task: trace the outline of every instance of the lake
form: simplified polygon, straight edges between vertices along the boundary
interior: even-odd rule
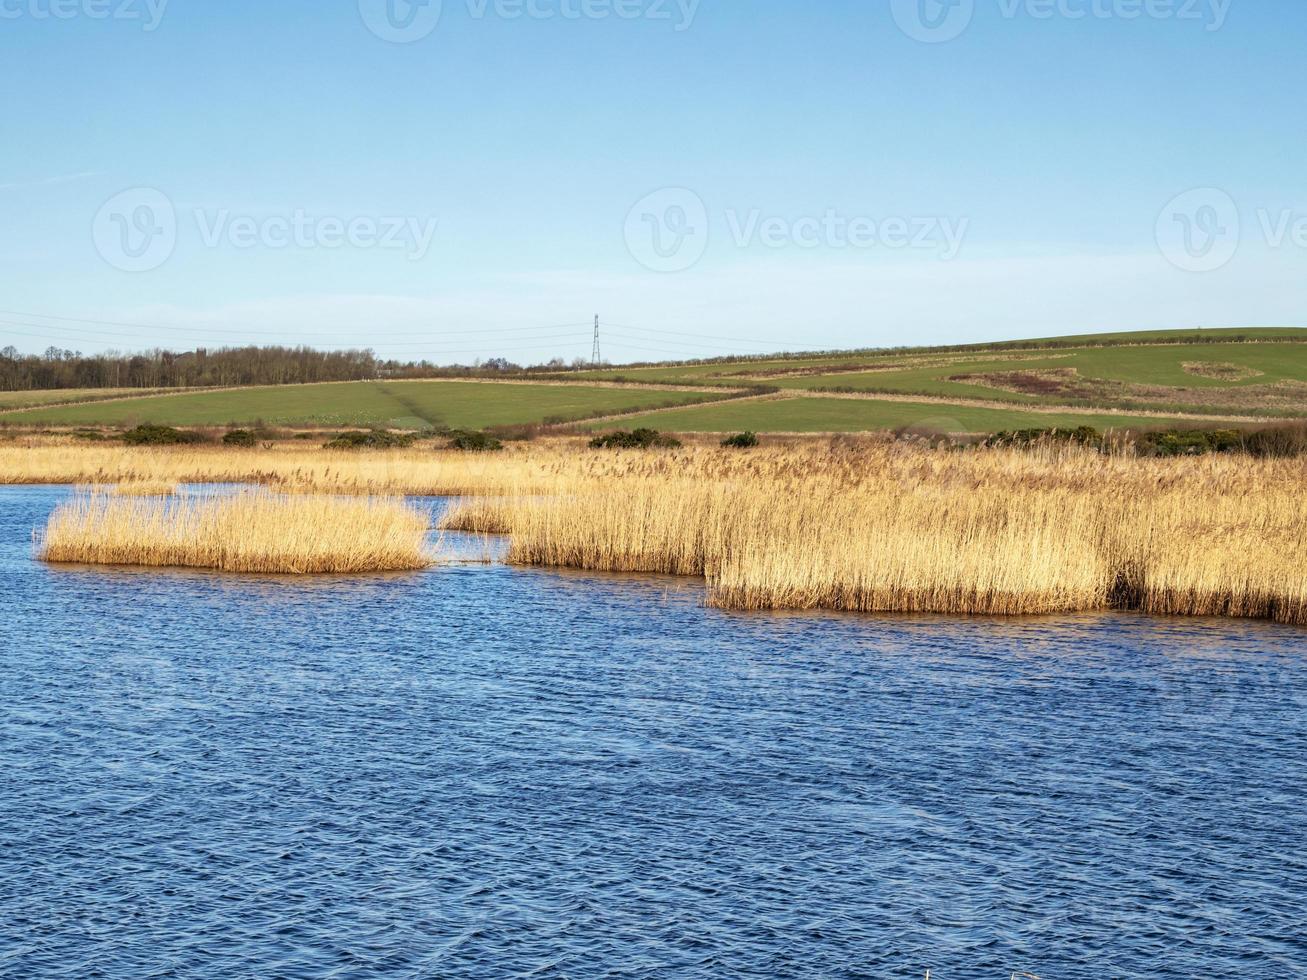
[[[70,488],[0,487],[0,976],[846,976],[1005,980],[1016,970],[1049,979],[1299,977],[1307,971],[1307,644],[1304,630],[1257,622],[1164,619],[1118,614],[1016,620],[731,613],[702,608],[702,582],[461,564],[410,574],[301,580],[173,571],[48,568],[32,560],[31,535]]]

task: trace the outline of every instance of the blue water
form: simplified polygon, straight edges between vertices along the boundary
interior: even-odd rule
[[[67,489],[5,488],[0,502],[0,977],[142,977],[846,976],[1002,980],[1021,970],[1047,979],[1289,977],[1307,974],[1307,632],[1268,624],[1111,615],[1019,620],[734,615],[702,608],[699,583],[471,566],[361,579],[288,580],[176,572],[49,569],[31,560],[30,534]]]

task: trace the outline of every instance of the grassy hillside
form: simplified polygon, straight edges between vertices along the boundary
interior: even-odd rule
[[[1164,419],[1124,415],[1082,413],[1039,413],[952,405],[828,397],[799,397],[793,398],[736,401],[649,413],[622,420],[622,427],[646,426],[666,431],[699,432],[855,432],[918,427],[924,431],[953,433],[972,432],[993,432],[1011,428],[1090,425],[1101,429],[1166,425]],[[613,428],[612,423],[587,426],[593,430]]]
[[[0,391],[0,412],[46,405],[87,402],[126,397],[135,397],[161,392],[167,389],[101,389],[90,388],[86,389],[66,389],[23,391]]]
[[[931,353],[926,351],[628,369],[604,372],[602,376],[627,378],[631,380],[733,385],[762,383],[796,391],[877,392],[1032,405],[1063,406],[1084,410],[1109,409],[1190,414],[1289,417],[1307,416],[1307,343],[1285,338],[1284,331],[1268,331],[1254,342],[1142,343],[1137,336],[1131,345],[1095,345],[1027,350]]]
[[[712,395],[688,391],[570,385],[433,382],[413,382],[367,382],[206,391],[5,413],[0,419],[19,424],[84,425],[116,425],[152,422],[182,426],[223,425],[261,420],[270,424],[291,425],[351,426],[377,424],[400,428],[420,428],[428,426],[475,427],[536,423],[551,419],[586,418],[598,412],[612,413],[698,401]]]
[[[1254,419],[1307,418],[1307,330],[1183,331],[1056,338],[956,349],[928,349],[609,369],[560,376],[560,383],[425,381],[366,382],[190,392],[95,401],[121,394],[113,391],[15,393],[0,396],[0,423],[60,425],[126,425],[149,421],[182,426],[216,426],[260,421],[295,426],[483,427],[576,420],[629,413],[627,422],[688,431],[860,431],[911,426],[952,431],[984,432],[1023,426],[1091,424],[1100,427],[1166,424],[1167,418]],[[765,386],[786,390],[791,398],[702,404],[740,388]],[[709,391],[611,385],[613,381],[696,385]]]

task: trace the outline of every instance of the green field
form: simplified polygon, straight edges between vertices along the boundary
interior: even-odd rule
[[[383,381],[195,391],[167,394],[94,390],[0,393],[0,422],[16,425],[130,425],[148,421],[181,426],[244,425],[259,421],[274,425],[334,427],[372,425],[414,429],[431,427],[474,428],[583,420],[602,415],[627,415],[620,423],[687,431],[864,431],[915,426],[933,430],[983,432],[1015,427],[1089,424],[1097,427],[1166,425],[1165,415],[1219,419],[1307,418],[1307,330],[1288,329],[1203,331],[1200,343],[1192,331],[1057,338],[955,349],[924,349],[605,369],[558,376],[568,383],[472,381]],[[799,398],[714,403],[716,388],[778,388]],[[701,386],[708,391],[684,391],[668,387],[600,386],[616,379]],[[831,397],[839,392],[937,398],[939,403]]]
[[[470,428],[537,423],[550,419],[573,420],[601,413],[613,413],[700,401],[713,395],[690,391],[535,384],[470,383],[447,381],[405,381],[326,384],[206,391],[4,413],[0,419],[15,424],[70,425],[126,425],[151,422],[180,426],[216,426],[260,422],[291,426],[341,426],[384,425],[396,428],[424,428],[430,426]]]
[[[0,412],[37,406],[56,404],[88,402],[125,397],[132,397],[157,393],[168,389],[56,389],[52,390],[18,391],[0,391]]]
[[[956,375],[1055,369],[1072,370],[1088,382],[1105,381],[1127,386],[1202,389],[1218,397],[1222,390],[1271,385],[1284,381],[1307,383],[1307,344],[1214,345],[1092,348],[1005,359],[970,357],[951,359],[946,363],[892,370],[879,370],[768,378],[768,383],[792,389],[851,388],[857,390],[938,395],[961,398],[1057,403],[1058,397],[1011,392],[978,382],[949,380]],[[1232,365],[1249,370],[1249,377],[1224,381],[1185,370],[1184,364]],[[1134,397],[1141,403],[1163,404],[1180,394],[1140,391]]]
[[[819,432],[862,432],[915,427],[927,432],[954,433],[990,433],[1011,428],[1093,426],[1101,429],[1166,425],[1162,419],[1121,415],[1028,412],[924,403],[910,403],[848,398],[798,397],[794,398],[723,402],[711,405],[666,410],[623,419],[620,427],[647,426],[665,431],[730,433],[743,431],[808,433]],[[613,423],[586,426],[594,432],[613,428]]]
[[[1060,347],[1037,350],[987,350],[971,352],[909,352],[798,359],[618,369],[603,373],[611,377],[705,384],[762,384],[791,390],[867,392],[922,395],[977,401],[1069,407],[1083,412],[1107,408],[1192,414],[1282,417],[1307,417],[1307,332],[1266,331],[1254,342],[1144,343],[1136,337],[1133,343],[1110,346]]]

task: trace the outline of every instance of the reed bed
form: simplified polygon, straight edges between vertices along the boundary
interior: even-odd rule
[[[577,441],[547,440],[488,456],[417,449],[391,452],[339,453],[298,446],[234,453],[208,447],[149,450],[94,446],[0,446],[0,482],[251,482],[294,493],[449,495],[467,498],[443,521],[444,528],[513,535],[508,560],[521,564],[702,576],[710,604],[726,608],[1028,614],[1121,608],[1168,614],[1240,616],[1307,624],[1307,459],[1260,460],[1242,456],[1159,459],[1107,456],[1075,447],[951,450],[880,440],[839,439],[775,444],[749,453],[694,445],[673,452],[594,452]]]
[[[180,491],[180,485],[174,482],[163,480],[152,481],[148,480],[132,480],[117,484],[111,491],[116,496],[138,497],[174,496]]]
[[[744,468],[736,457],[701,451],[663,458],[662,471],[558,482],[550,494],[476,502],[475,524],[513,532],[509,560],[521,564],[704,576],[710,605],[743,610],[798,609],[1003,615],[1056,613],[1117,608],[1168,614],[1252,617],[1307,624],[1307,464],[1303,460],[1260,461],[1239,457],[1169,460],[1113,458],[1082,450],[952,452],[888,445],[790,450],[755,455]],[[446,522],[459,527],[464,515],[455,509]]]
[[[27,445],[13,443],[0,445],[0,484],[112,485],[126,482],[183,484],[198,483],[233,483],[265,485],[284,492],[350,494],[364,496],[397,494],[443,496],[494,494],[507,487],[525,491],[544,485],[564,470],[575,471],[575,454],[556,449],[553,444],[490,455],[417,449],[361,452],[333,451],[299,445],[240,451],[215,446],[197,446],[148,448],[75,444],[42,439]]]
[[[352,573],[419,569],[432,563],[424,548],[428,519],[422,512],[398,500],[275,495],[263,490],[232,495],[170,499],[83,494],[57,508],[50,518],[38,550],[46,562],[208,568],[231,572],[299,574]]]
[[[465,498],[458,501],[449,509],[441,519],[439,526],[441,530],[454,531],[485,535],[502,535],[510,533],[511,529],[507,522],[509,510],[502,499]]]

